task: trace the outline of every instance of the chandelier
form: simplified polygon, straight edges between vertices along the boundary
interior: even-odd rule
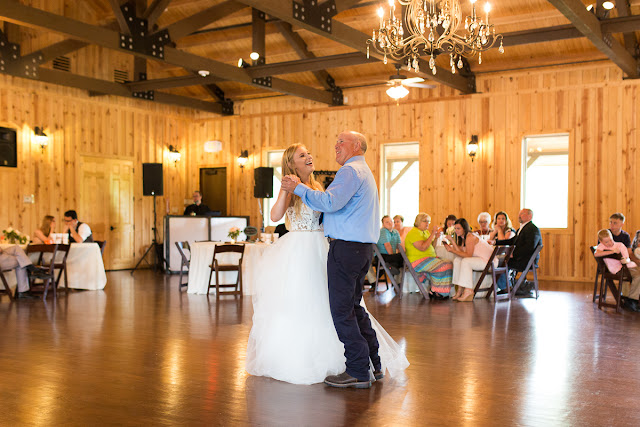
[[[383,7],[379,7],[380,28],[373,30],[372,38],[367,40],[367,58],[370,46],[380,54],[384,55],[384,63],[387,64],[387,57],[397,60],[405,60],[409,70],[419,71],[419,57],[429,56],[429,68],[435,76],[436,72],[435,58],[440,54],[448,53],[450,57],[449,65],[453,74],[465,65],[461,59],[478,55],[479,64],[482,64],[482,52],[491,49],[499,39],[499,52],[504,53],[501,34],[496,35],[493,25],[489,24],[490,3],[486,3],[484,20],[476,14],[476,0],[470,0],[472,7],[471,16],[467,16],[463,22],[459,0],[397,0],[401,7],[404,7],[404,16],[396,17],[396,0],[388,0],[389,8],[388,19]]]

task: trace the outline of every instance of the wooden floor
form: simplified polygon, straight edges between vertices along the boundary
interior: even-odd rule
[[[252,313],[251,298],[217,300],[177,292],[177,279],[139,270],[133,279],[128,272],[109,273],[105,291],[76,291],[53,302],[0,300],[0,385],[0,425],[362,425],[385,426],[442,425],[530,425],[535,426],[640,425],[640,317],[633,313],[615,314],[612,310],[600,311],[591,302],[589,285],[546,284],[539,298],[496,303],[483,300],[472,303],[426,302],[416,293],[399,300],[388,294],[376,297],[368,293],[366,302],[370,310],[398,342],[404,343],[410,363],[404,380],[386,378],[367,390],[342,390],[321,385],[298,386],[260,377],[250,377],[243,369]]]

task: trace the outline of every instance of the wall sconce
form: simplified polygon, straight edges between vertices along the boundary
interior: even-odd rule
[[[240,168],[244,168],[244,167],[248,160],[248,150],[243,150],[237,160],[240,167]]]
[[[208,153],[213,153],[220,152],[222,149],[222,142],[217,140],[212,140],[204,143],[204,151]]]
[[[472,135],[470,140],[467,145],[467,150],[468,154],[472,161],[473,162],[478,150],[478,136],[476,135]]]
[[[181,157],[181,153],[179,152],[177,148],[170,144],[169,149],[169,160],[174,162],[174,163],[177,167],[177,162],[180,161]]]
[[[34,139],[36,143],[40,145],[42,152],[44,152],[44,149],[47,147],[48,143],[48,137],[44,132],[42,127],[40,127],[36,126],[34,130]]]

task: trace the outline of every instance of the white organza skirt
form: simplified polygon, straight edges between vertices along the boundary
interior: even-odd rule
[[[246,359],[246,370],[252,375],[265,376],[295,384],[310,384],[322,382],[326,376],[342,373],[345,369],[344,345],[339,341],[330,315],[326,268],[328,245],[322,231],[307,232],[289,232],[264,252],[259,264],[260,285],[253,296],[253,326],[249,338]],[[373,317],[369,315],[380,345],[379,352],[383,368],[392,376],[399,376],[409,364],[402,348],[393,340]]]

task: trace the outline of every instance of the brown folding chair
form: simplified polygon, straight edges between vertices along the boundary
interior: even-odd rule
[[[239,244],[223,244],[215,246],[212,262],[210,266],[211,270],[209,280],[209,284],[208,288],[210,289],[215,287],[216,291],[216,298],[218,299],[221,294],[226,295],[238,295],[242,296],[242,264],[245,247],[245,245]],[[222,264],[217,261],[217,256],[224,253],[236,253],[240,255],[239,259],[237,264]],[[220,284],[219,272],[228,272],[230,271],[237,271],[237,276],[236,283],[232,284]],[[234,290],[221,292],[219,288],[234,288]],[[215,270],[215,285],[211,285],[211,280]]]
[[[508,278],[508,261],[515,247],[506,245],[504,246],[496,246],[493,251],[475,287],[474,291],[476,294],[481,291],[486,290],[487,292],[485,298],[489,298],[493,292],[495,302],[496,301],[507,299],[511,299],[510,290],[510,286]],[[498,295],[497,278],[503,274],[507,275],[507,293],[503,295]],[[484,279],[489,273],[492,278],[492,287],[488,289],[481,289],[482,284]],[[494,259],[498,259],[498,265],[494,266]]]
[[[57,288],[61,279],[63,272],[64,274],[65,281],[64,283],[65,289],[65,293],[68,293],[68,275],[66,265],[68,254],[70,249],[70,245],[58,244],[58,255],[54,265],[54,269],[59,271],[58,275],[55,282],[55,287]],[[60,260],[60,255],[61,251],[63,254]]]
[[[100,248],[101,254],[101,256],[103,256],[105,247],[107,242],[106,240],[102,241],[94,240],[94,242],[98,244]]]
[[[611,273],[605,263],[604,258],[622,259],[621,258],[620,254],[613,254],[600,257],[596,257],[595,254],[596,247],[594,245],[591,249],[598,266],[600,278],[600,286],[598,298],[598,308],[601,309],[603,307],[615,308],[617,312],[621,312],[622,292],[622,287],[624,282],[632,283],[632,277],[626,265],[623,264],[619,272],[615,274]],[[614,298],[615,303],[606,303],[607,291],[609,289]]]
[[[53,295],[55,300],[57,297],[55,277],[55,259],[58,248],[57,244],[48,245],[44,244],[40,244],[38,245],[29,245],[26,249],[26,254],[39,253],[36,266],[47,271],[48,275],[45,277],[36,277],[31,275],[29,279],[31,291],[39,291],[41,287],[43,290],[43,300],[46,299],[47,293],[50,285],[53,285]],[[50,257],[44,257],[45,254],[51,254]]]
[[[535,288],[535,294],[536,300],[539,296],[539,285],[537,275],[537,266],[535,265],[535,261],[544,246],[541,242],[535,249],[527,265],[514,285],[511,292],[511,298],[515,298],[518,289],[524,282],[529,271],[532,271],[534,280],[533,280]]]
[[[182,281],[184,267],[189,268],[190,263],[190,259],[185,255],[185,250],[188,250],[191,254],[190,246],[187,240],[183,242],[174,242],[181,256],[181,263],[179,281],[179,291],[183,287],[188,286],[188,283],[183,283]]]
[[[410,274],[416,283],[421,293],[425,299],[429,300],[430,298],[428,290],[425,286],[420,280],[418,273],[414,269],[406,254],[405,250],[401,246],[398,248],[399,252],[402,256],[404,264],[403,269],[402,275],[402,279],[404,279],[405,270]],[[400,294],[402,291],[401,286],[400,288]],[[426,282],[430,285],[429,281]]]
[[[376,281],[373,290],[377,292],[379,282],[382,274],[386,275],[385,276],[385,281],[387,285],[387,291],[389,288],[389,284],[391,284],[395,290],[400,299],[402,298],[402,294],[400,286],[396,281],[390,269],[387,265],[377,245],[372,243],[374,255],[374,265],[376,265],[375,271],[376,277]],[[402,279],[404,275],[404,268],[401,274]],[[384,268],[381,272],[380,267]]]
[[[3,286],[3,287],[0,291],[0,296],[4,294],[8,295],[11,301],[12,300],[14,299],[13,294],[4,275],[5,272],[11,272],[14,270],[12,269],[8,269],[6,270],[0,270],[0,281],[2,282]]]

